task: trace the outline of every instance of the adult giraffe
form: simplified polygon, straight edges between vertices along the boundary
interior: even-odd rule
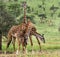
[[[24,9],[24,19],[23,19],[23,23],[25,23],[27,25],[28,22],[33,23],[29,20],[27,21],[27,18],[26,18],[26,7],[27,6],[25,1],[23,2],[23,5],[22,5]],[[31,33],[32,29],[30,30],[30,35],[28,36],[30,40],[31,46],[33,46],[32,37],[31,36],[34,35]],[[40,42],[38,38],[36,38],[40,47]],[[27,32],[25,33],[26,36],[28,34]],[[34,26],[32,28],[34,28],[36,30],[36,28]],[[41,46],[40,49],[41,49]],[[31,25],[31,24],[30,24]],[[30,27],[31,27],[31,26]]]
[[[18,43],[18,47],[19,45],[18,50],[20,50],[20,44],[22,44],[23,50],[24,51],[26,47],[27,43],[27,40],[30,34],[31,28],[32,30],[33,25],[29,20],[27,24],[23,23],[22,23],[19,25],[11,27],[11,28],[8,33],[8,37],[7,48],[8,48],[12,40],[13,40],[13,46],[15,50],[15,39],[17,39]]]
[[[36,36],[36,38],[40,47],[40,42],[38,38],[38,36],[39,38],[44,40],[44,37],[42,35],[40,35],[37,33],[35,31],[36,31],[36,28],[33,26],[33,23],[29,20],[28,21],[26,20],[26,5],[24,4],[24,19],[23,22],[20,25],[14,26],[9,30],[9,32],[8,32],[8,43],[7,43],[7,49],[9,46],[12,40],[13,39],[13,45],[15,50],[15,40],[17,38],[18,41],[18,45],[19,45],[18,49],[20,50],[20,43],[22,43],[22,46],[23,46],[23,50],[25,50],[27,44],[27,39],[28,39],[28,37],[30,37],[29,39],[30,39],[30,42],[31,42],[31,46],[33,46],[32,38],[31,38],[31,35],[33,35]],[[35,31],[32,30],[32,28],[35,29]],[[31,33],[33,31],[33,33]],[[41,49],[41,46],[40,49]],[[35,33],[34,33],[35,32]],[[12,38],[13,37],[13,38]]]
[[[26,2],[23,2],[24,12],[24,17],[23,21],[26,25],[29,21],[31,23],[30,26],[31,28],[31,24],[33,24],[29,19],[27,22],[26,13],[26,5],[27,7]],[[28,37],[29,37],[32,48],[33,46],[32,37],[31,36],[35,34],[32,33],[30,32],[32,32],[32,28],[36,31],[36,29],[34,25],[31,29],[29,33],[30,33]],[[40,42],[37,36],[36,38],[39,45],[41,51],[41,49]],[[28,35],[27,30],[25,34],[26,35]],[[35,35],[35,36],[36,36],[37,35]]]

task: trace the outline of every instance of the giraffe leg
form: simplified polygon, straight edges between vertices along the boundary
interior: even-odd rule
[[[6,51],[9,46],[12,40],[11,38],[9,39],[8,40],[6,49]]]
[[[18,44],[18,48],[16,52],[17,56],[19,53],[20,49],[21,39],[19,37],[17,40]]]
[[[24,55],[26,52],[26,43],[23,37],[22,39],[22,47]]]
[[[40,48],[40,52],[41,50],[41,45],[39,39],[36,37],[37,40]]]
[[[33,52],[33,44],[31,34],[29,37],[32,49]]]
[[[14,50],[15,52],[15,44],[16,38],[14,37],[13,36],[12,41]]]

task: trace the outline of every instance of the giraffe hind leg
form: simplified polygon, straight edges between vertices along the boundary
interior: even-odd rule
[[[12,40],[13,39],[9,39],[7,43],[7,46],[6,51],[9,46]]]

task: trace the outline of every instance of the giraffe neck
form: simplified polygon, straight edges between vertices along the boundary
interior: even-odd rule
[[[27,23],[26,14],[26,4],[24,4],[24,21],[23,19],[24,23]]]

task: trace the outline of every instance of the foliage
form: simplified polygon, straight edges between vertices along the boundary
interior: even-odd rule
[[[3,2],[1,3],[0,4],[0,29],[2,30],[3,34],[6,34],[11,26],[14,24],[16,24],[16,21],[14,16],[12,15],[5,9],[6,7]]]
[[[60,18],[59,16],[60,16],[60,11],[59,10],[60,10],[60,4],[59,3],[60,1],[58,0],[57,1],[56,0],[55,1],[54,0],[52,1],[52,0],[49,1],[48,0],[39,0],[38,1],[36,0],[34,1],[32,0],[30,1],[30,0],[26,0],[27,3],[26,14],[27,15],[27,20],[29,17],[31,20],[36,26],[37,24],[44,23],[45,24],[45,23],[49,25],[50,23],[47,23],[46,20],[50,20],[51,19],[51,20],[54,20],[52,23],[54,23],[56,25],[55,23],[58,23],[58,22],[55,22],[55,20],[57,20],[56,18]],[[3,1],[2,0],[0,0],[1,2],[0,2],[0,20],[2,21],[0,22],[1,28],[5,28],[2,31],[6,31],[7,29],[6,27],[8,27],[8,30],[12,26],[11,24],[13,24],[13,25],[17,23],[18,24],[21,23],[23,19],[23,16],[24,16],[24,11],[23,11],[23,7],[21,5],[23,3],[23,1],[25,1],[25,0],[8,0],[6,1],[6,0]],[[3,23],[4,25],[1,25]],[[14,23],[15,21],[16,23]],[[8,23],[7,20],[8,20]],[[1,15],[2,14],[2,16]],[[15,20],[13,21],[13,20]],[[16,21],[17,20],[17,22]],[[3,21],[5,21],[3,22]],[[40,21],[42,21],[40,22]],[[52,3],[53,2],[53,3]],[[50,22],[50,21],[49,21]],[[54,23],[55,22],[55,23]],[[10,25],[10,26],[9,25]],[[39,25],[38,26],[39,26]]]

